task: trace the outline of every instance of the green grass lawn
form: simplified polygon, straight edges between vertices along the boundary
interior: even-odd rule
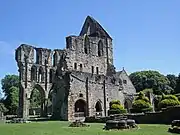
[[[119,134],[128,135],[167,135],[171,134],[167,132],[167,131],[169,127],[168,125],[139,125],[140,129],[133,130],[115,131],[106,131],[102,130],[104,126],[104,124],[98,124],[96,123],[90,124],[90,127],[76,128],[72,128],[68,127],[69,123],[67,122],[33,122],[35,123],[21,124],[0,124],[0,135],[121,135]]]

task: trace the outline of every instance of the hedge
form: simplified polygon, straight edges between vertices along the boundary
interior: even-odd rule
[[[109,110],[108,111],[108,115],[115,114],[122,114],[127,113],[127,110],[125,109],[120,109],[122,110],[118,109],[111,109]]]
[[[175,106],[180,105],[180,102],[177,100],[169,99],[165,99],[161,101],[158,105],[159,109],[164,108],[166,108],[170,106]]]

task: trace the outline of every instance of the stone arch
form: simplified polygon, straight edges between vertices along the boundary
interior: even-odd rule
[[[125,99],[124,104],[124,108],[127,109],[127,112],[130,112],[130,109],[132,109],[132,101],[129,99]]]
[[[96,112],[102,112],[102,106],[100,101],[97,101],[95,105],[95,108]]]
[[[39,67],[38,78],[38,82],[44,82],[44,68],[43,70],[42,66]]]
[[[31,81],[37,81],[37,67],[36,66],[32,66],[31,69]]]
[[[46,112],[45,111],[45,101],[46,95],[45,90],[42,88],[43,87],[38,84],[37,84],[33,86],[31,91],[30,92],[29,100],[30,102],[30,107],[29,105],[30,108],[28,109],[37,108],[32,106],[31,108],[31,104],[35,101],[32,100],[36,100],[36,102],[38,102],[37,100],[41,100],[39,101],[39,106],[36,107],[39,108],[40,108],[40,113],[39,111],[40,115],[41,116],[45,116]],[[37,94],[35,98],[34,94]],[[33,93],[36,92],[37,92],[38,90],[38,93]],[[36,99],[37,97],[39,99]],[[33,99],[34,97],[35,99]]]
[[[98,43],[98,54],[99,58],[101,56],[103,56],[103,43],[101,39]]]
[[[56,66],[57,65],[58,57],[58,55],[56,51],[53,53],[53,55],[52,60],[53,58],[52,62],[53,64],[51,65]]]
[[[49,74],[49,83],[52,83],[53,82],[54,72],[56,72],[52,69],[50,69]]]
[[[86,107],[87,105],[86,101],[82,99],[78,99],[75,103],[74,108],[75,113],[78,114],[80,115],[78,116],[82,116],[85,117],[87,115],[87,111]]]
[[[87,35],[85,35],[84,40],[84,50],[85,54],[89,54],[90,52],[90,44],[89,39]]]

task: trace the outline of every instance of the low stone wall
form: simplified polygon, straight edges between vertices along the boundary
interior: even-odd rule
[[[174,107],[172,108],[167,108],[160,112],[145,113],[135,114],[128,114],[124,115],[126,116],[130,119],[134,119],[135,120],[137,124],[172,124],[170,123],[174,120],[180,119],[180,107]],[[97,118],[95,117],[86,117],[86,120],[84,121],[88,122],[105,123],[107,120],[112,119],[109,115],[108,117]]]

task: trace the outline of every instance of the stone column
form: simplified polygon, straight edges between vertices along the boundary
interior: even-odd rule
[[[106,101],[106,90],[105,86],[106,88],[105,83],[105,79],[103,82],[103,89],[104,101],[104,115],[107,116],[107,112]]]
[[[88,83],[88,79],[87,77],[85,86],[86,88],[86,116],[89,116],[89,96]]]
[[[44,116],[46,117],[48,114],[48,99],[45,99],[44,104]]]

